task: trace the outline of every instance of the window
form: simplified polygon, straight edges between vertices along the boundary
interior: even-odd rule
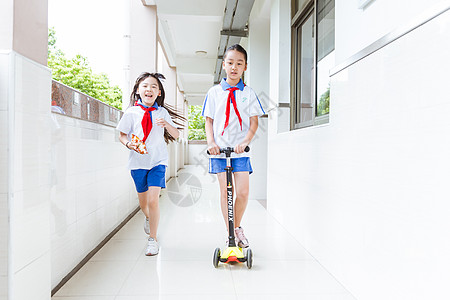
[[[291,25],[292,36],[291,97],[291,128],[295,129],[329,122],[328,121],[330,96],[330,82],[329,71],[334,65],[335,25],[334,0],[313,0],[301,9],[301,0],[292,0],[293,15]]]

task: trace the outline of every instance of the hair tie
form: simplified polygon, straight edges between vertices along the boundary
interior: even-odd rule
[[[156,73],[158,72],[154,73],[153,73],[155,77],[163,79],[166,79],[164,75],[160,73]]]

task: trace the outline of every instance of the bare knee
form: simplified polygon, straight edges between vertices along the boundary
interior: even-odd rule
[[[227,190],[225,189],[223,190],[221,190],[220,193],[220,200],[222,203],[226,203],[227,199]]]
[[[241,199],[245,201],[246,200],[248,199],[249,193],[249,189],[245,189],[237,191],[237,193],[236,198],[241,200]]]
[[[151,197],[148,201],[148,203],[147,201],[149,207],[152,208],[157,208],[159,205],[159,199],[157,198]]]

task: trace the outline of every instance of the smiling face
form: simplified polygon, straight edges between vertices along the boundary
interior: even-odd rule
[[[149,76],[140,82],[138,88],[136,92],[136,94],[140,95],[140,97],[143,103],[147,106],[152,106],[154,103],[157,97],[161,95],[161,92],[157,79],[151,76]]]
[[[247,65],[244,54],[235,50],[231,50],[226,53],[226,56],[223,62],[223,68],[227,75],[227,82],[231,84],[231,85],[235,85],[239,82],[242,75],[247,68]]]

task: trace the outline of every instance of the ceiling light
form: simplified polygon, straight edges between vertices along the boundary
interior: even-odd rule
[[[202,50],[197,50],[199,51],[195,51],[196,56],[201,57],[205,57],[207,56],[207,52]]]

